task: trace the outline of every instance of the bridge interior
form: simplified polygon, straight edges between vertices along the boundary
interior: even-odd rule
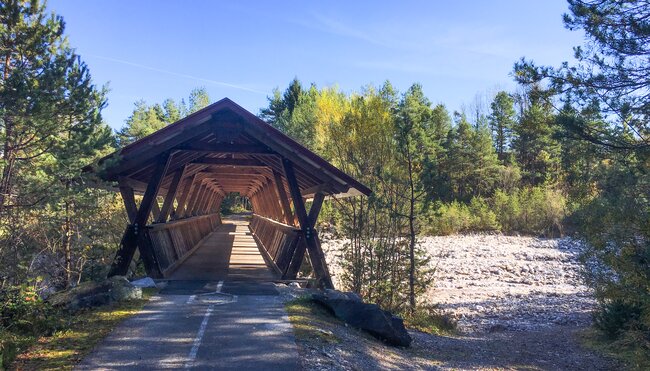
[[[249,227],[249,215],[233,215],[223,219],[221,224],[199,244],[195,252],[191,255],[170,274],[168,279],[173,280],[229,281],[247,281],[266,282],[276,280],[280,278],[267,264],[261,253],[261,248],[255,240]]]

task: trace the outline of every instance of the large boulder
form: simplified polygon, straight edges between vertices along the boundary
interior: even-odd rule
[[[409,346],[412,340],[404,326],[402,319],[387,311],[382,310],[378,305],[363,303],[360,297],[353,293],[345,293],[334,290],[325,290],[324,292],[312,294],[312,299],[324,306],[333,312],[335,316],[351,326],[364,330],[391,345],[398,346]]]
[[[133,300],[142,298],[142,287],[137,287],[132,284],[123,276],[115,276],[108,279],[109,284],[110,288],[109,289],[110,295],[112,300],[119,302],[127,300]]]
[[[74,311],[82,308],[95,307],[125,300],[142,299],[142,289],[134,286],[123,276],[115,276],[100,282],[85,282],[76,287],[69,290],[54,294],[48,298],[48,302],[55,306],[65,307]]]

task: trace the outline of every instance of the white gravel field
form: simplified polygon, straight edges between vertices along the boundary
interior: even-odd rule
[[[529,237],[478,234],[430,237],[424,237],[419,242],[433,257],[432,265],[436,268],[435,279],[427,295],[429,302],[435,304],[458,320],[459,328],[462,332],[490,332],[539,330],[556,325],[581,327],[588,325],[595,302],[589,289],[582,283],[578,258],[582,245],[577,241],[569,238],[555,239],[544,239]],[[333,274],[337,272],[336,251],[343,246],[344,240],[323,238],[323,246]]]

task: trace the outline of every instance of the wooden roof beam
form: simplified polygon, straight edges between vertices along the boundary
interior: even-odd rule
[[[238,144],[216,143],[210,143],[198,142],[196,143],[188,143],[175,147],[175,150],[211,153],[238,153],[242,154],[271,155],[275,155],[275,152],[265,146],[254,144]]]
[[[267,167],[270,166],[262,162],[254,159],[244,159],[222,158],[212,158],[204,157],[192,161],[191,163],[195,164],[214,165],[232,166],[245,167]]]

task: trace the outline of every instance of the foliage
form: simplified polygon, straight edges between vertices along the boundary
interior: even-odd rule
[[[143,306],[156,291],[155,289],[143,289],[143,299],[120,302],[95,308],[83,309],[73,313],[62,309],[53,309],[39,299],[37,306],[32,306],[24,313],[36,313],[44,307],[47,311],[47,327],[28,333],[8,330],[0,339],[0,343],[13,351],[4,354],[4,365],[9,366],[13,369],[28,369],[49,370],[72,369],[87,354],[117,325],[122,321],[140,311]],[[5,349],[0,347],[0,353]]]
[[[582,237],[590,247],[584,255],[586,277],[601,304],[601,311],[596,317],[596,323],[608,336],[642,338],[646,344],[650,336],[650,161],[650,78],[648,72],[650,61],[647,57],[650,52],[650,5],[647,1],[629,0],[621,1],[569,0],[570,13],[564,16],[565,27],[572,30],[582,29],[587,37],[586,44],[575,48],[575,63],[563,63],[559,68],[535,66],[532,61],[523,60],[515,65],[515,74],[520,83],[536,86],[546,82],[551,92],[558,94],[565,104],[558,122],[566,133],[586,141],[574,150],[564,147],[564,161],[574,163],[568,167],[567,178],[572,186],[572,191],[581,201],[573,218]],[[572,156],[581,155],[581,159],[570,161],[566,156]],[[638,350],[647,352],[647,346],[638,345]],[[629,325],[633,323],[637,324],[633,330]]]
[[[611,302],[602,304],[600,310],[594,315],[594,324],[599,329],[611,340],[615,340],[628,331],[633,330],[643,330],[644,326],[641,320],[642,309],[637,303],[625,303],[620,300],[616,300]]]
[[[448,314],[443,313],[436,306],[428,305],[422,305],[413,313],[407,313],[404,317],[404,322],[406,327],[419,331],[432,334],[453,334],[457,328],[457,321]]]
[[[126,121],[125,125],[117,134],[118,139],[120,146],[127,145],[179,120],[184,117],[201,109],[210,104],[210,98],[206,88],[197,88],[190,91],[189,102],[189,106],[182,99],[180,103],[176,103],[172,98],[167,99],[161,104],[148,105],[144,100],[140,100],[135,103],[135,107],[131,115]]]
[[[325,330],[333,325],[343,325],[343,322],[335,317],[322,306],[316,303],[307,297],[300,297],[286,303],[285,308],[297,339],[304,342],[311,343],[318,343],[322,342],[335,344],[340,342],[340,339],[332,333]]]
[[[90,254],[114,246],[107,240],[93,239],[92,243],[87,239],[98,229],[112,224],[94,219],[98,205],[110,197],[106,191],[87,189],[88,176],[82,172],[82,168],[112,149],[114,142],[111,130],[102,121],[100,112],[105,105],[105,89],[99,89],[93,83],[87,66],[68,44],[64,34],[63,18],[54,14],[47,15],[43,4],[37,1],[9,1],[0,6],[1,56],[3,60],[0,89],[0,140],[4,148],[0,153],[0,165],[2,176],[0,183],[0,260],[4,262],[0,270],[0,286],[23,284],[28,278],[42,276],[38,284],[47,287],[67,287],[78,281]],[[112,232],[103,229],[99,234],[106,236]]]
[[[233,214],[237,213],[250,212],[251,208],[250,202],[247,198],[237,195],[239,194],[229,193],[223,200],[221,204],[221,213],[225,215]]]
[[[489,117],[489,123],[492,133],[496,151],[499,157],[499,159],[504,160],[512,141],[512,130],[516,122],[516,113],[514,109],[514,100],[506,91],[499,91],[491,104],[491,113]]]

